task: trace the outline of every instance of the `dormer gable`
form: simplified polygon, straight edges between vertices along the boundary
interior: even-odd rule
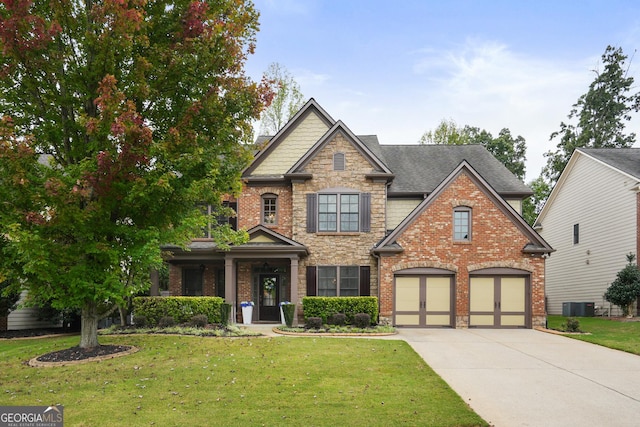
[[[266,177],[281,177],[335,124],[334,120],[312,97],[276,135],[271,138],[255,157],[253,161],[243,172],[243,178],[259,176]]]
[[[306,166],[330,143],[339,135],[349,142],[359,155],[361,155],[370,166],[371,170],[367,177],[376,180],[391,180],[394,176],[390,169],[341,121],[339,120],[286,172],[285,177],[292,179],[308,179],[312,177],[306,172]],[[349,159],[345,159],[344,153],[335,153],[333,157],[333,169],[340,171],[345,169]]]

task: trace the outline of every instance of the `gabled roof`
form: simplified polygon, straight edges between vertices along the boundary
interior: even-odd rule
[[[286,255],[296,254],[300,256],[306,256],[309,252],[307,247],[300,243],[295,241],[264,226],[258,225],[247,231],[249,235],[249,239],[247,243],[237,246],[232,246],[228,251],[220,248],[212,239],[197,239],[190,242],[184,249],[176,245],[163,245],[162,249],[172,253],[171,258],[174,260],[186,261],[193,260],[201,260],[205,257],[211,259],[224,259],[224,254],[228,252],[235,254],[249,254],[253,256],[259,255],[267,258]]]
[[[584,157],[626,176],[634,180],[640,181],[640,148],[577,148],[573,153],[566,165],[535,222],[534,226],[539,226],[559,193],[567,180],[579,158]]]
[[[249,175],[259,166],[263,159],[267,157],[303,119],[314,111],[322,121],[330,128],[335,124],[335,120],[316,102],[314,98],[310,98],[308,102],[289,120],[285,126],[281,129],[272,137],[264,148],[258,152],[252,162],[243,172],[243,176]],[[266,137],[258,137],[258,142],[264,142]]]
[[[516,197],[528,196],[534,193],[516,177],[486,149],[480,145],[379,145],[382,159],[397,176],[389,187],[389,195],[396,195],[416,193],[429,194],[464,160],[480,173],[495,190],[502,195],[512,195]]]
[[[272,255],[294,252],[303,255],[308,255],[308,250],[306,246],[268,228],[261,225],[258,225],[247,231],[249,235],[249,241],[242,245],[232,247],[231,250],[234,254],[245,252],[251,252],[262,251],[267,252]]]
[[[373,175],[369,178],[393,179],[387,192],[391,197],[396,196],[423,197],[433,191],[462,160],[466,159],[489,183],[496,191],[504,197],[520,198],[532,195],[532,191],[481,145],[381,145],[375,135],[356,136],[340,121],[336,122],[312,97],[291,120],[274,136],[270,139],[264,136],[258,137],[257,142],[262,143],[268,141],[265,147],[258,153],[249,167],[243,171],[243,177],[254,182],[264,182],[279,181],[286,178],[303,177],[302,169],[315,154],[338,132],[342,132],[370,162],[375,171],[382,175]],[[311,113],[316,113],[322,122],[327,125],[327,132],[290,168],[285,178],[282,174],[251,176],[255,170],[302,121]]]
[[[389,178],[394,177],[390,169],[374,154],[372,150],[357,137],[343,122],[339,120],[329,129],[321,139],[316,142],[306,154],[295,163],[287,173],[287,176],[293,176],[298,173],[303,173],[305,167],[328,143],[334,139],[336,135],[341,134],[368,160],[372,167],[372,172],[377,172],[381,175],[385,175]]]
[[[466,173],[471,179],[516,226],[530,241],[522,250],[526,253],[550,253],[554,251],[548,243],[525,221],[472,166],[467,160],[462,160],[462,162],[449,173],[437,186],[394,230],[375,246],[372,252],[377,253],[391,253],[403,251],[399,244],[398,246],[397,240],[415,220],[419,218],[428,207],[440,196],[443,191],[459,177],[462,173]]]
[[[579,148],[577,151],[601,162],[622,173],[626,174],[635,179],[640,180],[640,148]]]

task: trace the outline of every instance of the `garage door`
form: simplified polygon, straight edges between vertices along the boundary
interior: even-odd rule
[[[397,275],[395,279],[395,318],[394,325],[399,326],[432,327],[449,327],[454,326],[454,295],[453,276],[403,276]]]
[[[469,327],[530,327],[528,284],[528,277],[492,276],[470,277],[470,314]]]

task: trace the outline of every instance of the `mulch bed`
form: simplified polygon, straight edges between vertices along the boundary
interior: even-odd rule
[[[110,345],[101,345],[96,347],[85,349],[78,347],[74,347],[49,353],[36,358],[37,361],[42,362],[65,362],[78,361],[100,357],[108,356],[130,350],[132,346]]]
[[[50,364],[87,361],[93,359],[97,360],[114,356],[131,350],[132,346],[116,345],[101,345],[96,347],[87,349],[83,349],[78,346],[49,353],[45,354],[34,359],[35,361]],[[67,329],[61,328],[44,328],[40,329],[14,330],[4,331],[0,331],[0,339],[11,339],[32,338],[73,333]]]
[[[32,338],[50,335],[57,335],[62,334],[73,333],[75,332],[68,329],[60,328],[43,328],[39,329],[13,330],[4,331],[0,331],[0,339],[30,338]]]

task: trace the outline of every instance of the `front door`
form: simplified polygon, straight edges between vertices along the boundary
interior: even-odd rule
[[[273,321],[278,321],[280,318],[279,308],[280,298],[280,289],[279,276],[275,274],[260,274],[259,303],[259,316],[260,320]]]

